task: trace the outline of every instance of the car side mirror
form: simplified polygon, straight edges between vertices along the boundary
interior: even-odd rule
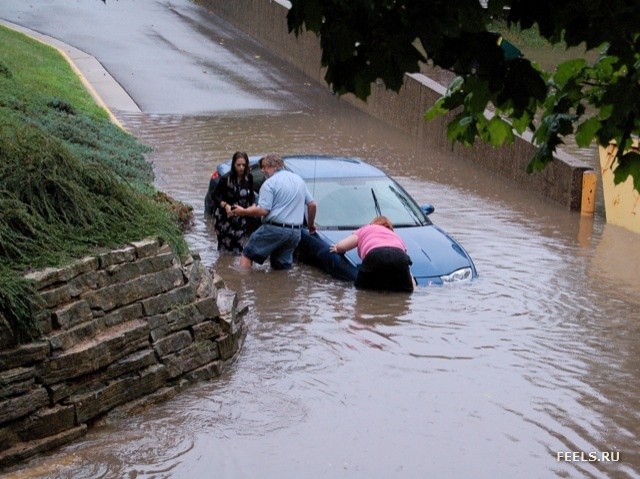
[[[426,215],[424,216],[428,216],[431,214],[435,211],[435,207],[433,205],[429,204],[425,204],[420,207],[422,212]]]

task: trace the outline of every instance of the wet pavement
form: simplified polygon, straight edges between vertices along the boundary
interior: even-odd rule
[[[300,478],[496,478],[640,478],[640,265],[638,236],[605,224],[602,218],[586,218],[526,192],[446,152],[424,151],[412,138],[343,104],[323,89],[309,84],[241,33],[186,1],[80,1],[2,1],[0,17],[54,35],[97,57],[122,83],[143,112],[115,112],[126,127],[151,146],[158,187],[195,207],[196,225],[186,239],[249,305],[247,340],[237,362],[220,378],[188,388],[176,398],[131,417],[112,416],[96,424],[83,439],[1,475],[12,478]],[[481,277],[473,283],[450,288],[420,288],[411,296],[358,291],[309,267],[298,265],[288,272],[274,272],[265,267],[249,272],[238,270],[236,257],[217,254],[213,229],[203,215],[203,199],[211,169],[239,148],[256,155],[268,151],[355,154],[387,170],[421,203],[435,204],[433,220],[460,241],[474,258]],[[168,61],[183,48],[185,59],[174,59],[177,71],[145,63],[153,72],[135,70],[135,83],[126,64],[146,54]],[[220,78],[204,81],[197,66],[221,57]],[[266,88],[249,73],[257,69],[275,80]],[[245,45],[235,58],[229,45]],[[217,53],[223,36],[228,55]],[[125,23],[131,32],[123,32],[115,21]]]
[[[303,104],[303,100],[290,92],[288,88],[293,77],[287,74],[285,64],[263,60],[269,53],[255,50],[255,42],[212,14],[188,1],[155,0],[142,2],[129,0],[109,0],[104,4],[98,0],[40,0],[36,1],[4,0],[0,4],[0,18],[60,40],[94,56],[119,82],[145,113],[176,113],[201,114],[225,111],[260,111],[296,108]],[[301,76],[296,80],[305,83]]]

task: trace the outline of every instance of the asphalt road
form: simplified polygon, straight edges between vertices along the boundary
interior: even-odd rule
[[[305,83],[304,77],[291,71],[289,66],[260,46],[257,42],[228,23],[188,0],[107,0],[106,4],[98,0],[1,0],[0,5],[0,18],[60,40],[95,57],[122,86],[145,113],[202,114],[243,111],[296,110],[310,99],[291,92],[291,81]]]

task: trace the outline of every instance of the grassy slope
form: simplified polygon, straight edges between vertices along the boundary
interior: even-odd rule
[[[59,265],[87,254],[96,248],[113,247],[149,236],[160,236],[170,243],[179,254],[187,250],[174,213],[164,203],[153,200],[158,195],[153,186],[153,170],[144,156],[149,150],[130,135],[109,122],[107,113],[97,106],[67,62],[56,50],[13,31],[0,26],[0,181],[0,330],[10,328],[16,338],[24,340],[37,336],[31,313],[33,296],[31,286],[21,278],[24,271],[34,268]]]
[[[13,78],[23,92],[28,94],[35,93],[39,96],[45,97],[58,98],[72,104],[77,110],[86,114],[95,119],[108,119],[107,113],[95,103],[69,65],[56,50],[29,37],[0,26],[0,44],[2,48],[0,55],[0,60],[11,72]]]
[[[525,55],[529,59],[537,63],[546,71],[553,71],[559,63],[575,58],[585,58],[592,63],[596,59],[598,52],[593,50],[586,52],[584,48],[568,48],[563,44],[552,45],[547,40],[540,36],[536,28],[521,31],[518,27],[508,28],[506,22],[497,20],[489,26],[490,30],[502,33],[503,37],[519,48]]]

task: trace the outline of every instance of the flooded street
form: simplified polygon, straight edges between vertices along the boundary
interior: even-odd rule
[[[75,444],[31,462],[8,477],[98,478],[305,477],[387,478],[464,477],[640,477],[640,396],[637,237],[595,219],[595,223],[513,187],[453,158],[418,152],[411,139],[326,96],[325,106],[306,111],[242,116],[197,117],[128,115],[125,122],[143,141],[156,147],[153,157],[160,188],[194,206],[197,222],[187,240],[249,305],[248,336],[238,360],[220,379],[190,387],[177,397],[137,415],[105,420]],[[421,202],[435,203],[434,221],[462,242],[475,260],[481,278],[470,284],[449,288],[421,288],[411,296],[362,292],[301,264],[286,272],[273,272],[265,267],[247,273],[237,269],[237,258],[217,255],[213,230],[204,218],[202,200],[212,166],[238,148],[254,153],[272,151],[356,154],[388,170]],[[611,453],[616,462],[567,462],[556,458],[561,451]],[[625,250],[636,260],[618,274],[609,249]]]
[[[255,53],[277,73],[279,90],[268,98],[288,96],[290,101],[264,103],[255,108],[226,110],[214,113],[161,113],[154,106],[142,114],[117,114],[129,130],[152,148],[158,188],[193,206],[196,221],[187,241],[248,305],[248,335],[237,361],[220,378],[190,386],[177,396],[134,415],[108,417],[92,427],[84,438],[0,475],[9,478],[265,478],[272,479],[324,478],[375,479],[400,478],[640,478],[640,237],[605,223],[602,217],[588,218],[525,191],[474,165],[427,146],[339,101],[324,89],[308,83],[261,52]],[[213,226],[203,217],[203,199],[213,167],[239,149],[256,156],[267,152],[355,155],[391,173],[418,202],[436,206],[431,219],[462,243],[474,260],[480,276],[476,282],[452,287],[419,288],[413,295],[362,292],[311,267],[298,264],[284,273],[257,266],[250,272],[239,270],[237,257],[217,254]]]

